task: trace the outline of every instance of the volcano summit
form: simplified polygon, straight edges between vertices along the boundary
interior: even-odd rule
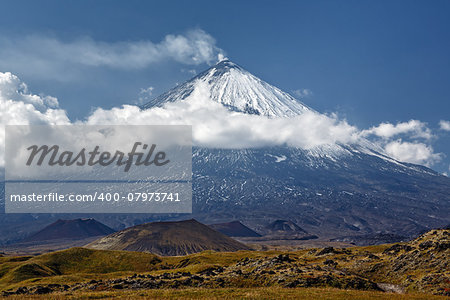
[[[211,100],[222,104],[230,110],[242,112],[250,114],[261,115],[272,117],[290,117],[298,115],[311,109],[287,93],[263,81],[229,60],[223,60],[211,68],[199,74],[190,80],[165,93],[149,102],[143,106],[144,109],[162,105],[168,102],[174,102],[183,100],[190,96],[196,87],[200,82],[207,83],[209,87]]]

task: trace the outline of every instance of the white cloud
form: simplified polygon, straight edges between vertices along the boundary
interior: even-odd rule
[[[431,131],[427,126],[427,124],[418,120],[411,120],[407,122],[400,122],[395,125],[390,123],[382,123],[367,130],[362,130],[362,135],[365,136],[375,135],[384,139],[388,139],[403,134],[410,134],[410,138],[417,138],[430,139],[434,136]]]
[[[146,88],[141,88],[140,92],[139,93],[138,104],[141,105],[146,102],[150,100],[150,99],[153,94],[154,87],[152,86],[150,86]]]
[[[18,77],[8,72],[4,73],[0,72],[0,160],[0,167],[4,167],[4,148],[5,134],[4,125],[11,125],[46,124],[69,124],[70,122],[65,111],[58,108],[58,102],[56,98],[48,96],[40,96],[29,93],[26,84],[20,81]]]
[[[450,131],[450,121],[441,120],[439,123],[440,127],[441,130]]]
[[[190,74],[191,75],[195,76],[197,73],[198,72],[194,69],[183,69],[185,68],[181,69],[181,72]]]
[[[20,81],[18,77],[8,72],[4,73],[0,72],[0,100],[5,106],[8,100],[12,100],[21,102],[24,104],[30,104],[38,111],[42,112],[48,108],[55,108],[58,106],[58,102],[56,98],[49,96],[43,96],[33,95],[28,92],[28,88],[26,84]],[[3,117],[7,117],[6,113]],[[3,111],[0,113],[4,113]]]
[[[307,89],[297,89],[292,91],[294,95],[298,97],[299,98],[303,98],[307,97],[312,96],[313,92],[311,90]]]
[[[106,125],[111,124],[156,125],[187,124],[193,126],[193,141],[194,145],[219,148],[242,148],[281,145],[287,145],[307,149],[323,145],[358,143],[362,138],[372,134],[383,138],[377,144],[384,148],[386,153],[398,160],[430,166],[441,159],[441,154],[434,152],[432,147],[424,143],[399,139],[393,140],[389,138],[405,132],[423,138],[432,137],[431,131],[422,122],[415,120],[395,125],[384,123],[368,130],[362,131],[333,115],[328,116],[311,111],[293,118],[272,118],[229,111],[222,105],[211,100],[207,84],[197,84],[198,88],[184,101],[168,103],[163,107],[141,110],[138,106],[126,105],[106,110],[99,107],[83,121],[77,121],[76,124],[95,124]],[[13,124],[71,124],[66,112],[58,107],[58,102],[56,98],[31,94],[24,83],[10,73],[0,73],[0,125]],[[0,166],[4,165],[4,131],[0,130]],[[149,87],[142,90],[143,94],[151,95],[153,88]]]
[[[400,139],[390,142],[385,146],[385,150],[387,154],[396,159],[400,161],[407,162],[429,166],[441,160],[442,157],[441,154],[435,153],[432,147],[423,143],[413,142],[405,142]]]
[[[165,60],[173,60],[183,64],[192,65],[215,62],[219,53],[224,52],[217,47],[215,39],[203,30],[198,29],[177,35],[170,34],[157,44],[149,40],[109,42],[96,41],[89,37],[85,37],[70,41],[64,41],[60,39],[42,36],[31,36],[16,38],[0,38],[0,67],[5,70],[11,70],[25,74],[36,72],[35,76],[51,76],[55,79],[66,76],[68,68],[72,71],[78,66],[91,67],[106,67],[118,69],[141,69],[146,68],[155,63]]]
[[[219,62],[224,61],[222,60],[227,60],[228,58],[222,53],[218,53],[217,60]]]
[[[432,147],[429,143],[419,142],[418,140],[429,141],[436,137],[427,126],[427,124],[418,120],[411,120],[407,122],[399,122],[395,125],[387,122],[382,123],[369,129],[360,131],[363,137],[369,137],[374,136],[380,138],[377,142],[385,151],[388,155],[400,161],[431,166],[442,159],[442,153],[435,153]]]
[[[325,144],[346,143],[356,142],[358,138],[358,129],[350,125],[345,121],[338,120],[337,116],[327,116],[312,112],[308,112],[294,118],[288,118],[270,119],[263,116],[251,115],[235,112],[231,112],[222,105],[212,101],[209,96],[207,87],[199,83],[191,96],[180,102],[168,103],[162,108],[157,108],[141,111],[138,107],[126,105],[120,108],[114,108],[110,110],[98,109],[87,119],[87,124],[189,124],[193,126],[193,140],[196,145],[209,147],[234,148],[254,147],[285,144],[306,149]]]

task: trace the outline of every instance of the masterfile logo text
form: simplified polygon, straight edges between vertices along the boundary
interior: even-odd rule
[[[170,162],[170,160],[166,158],[166,153],[163,151],[155,151],[157,144],[152,144],[149,148],[149,145],[141,142],[135,142],[131,151],[126,154],[118,150],[113,153],[106,151],[100,152],[100,146],[97,145],[93,150],[89,151],[83,148],[77,153],[70,151],[64,151],[60,152],[60,147],[57,145],[50,146],[46,145],[39,146],[37,145],[33,145],[27,148],[31,153],[25,165],[30,166],[36,158],[35,164],[41,166],[48,156],[47,163],[50,166],[58,165],[61,166],[70,166],[75,164],[78,166],[93,166],[97,165],[104,166],[108,166],[115,163],[118,166],[124,166],[124,172],[128,172],[132,165],[141,166],[141,165],[148,166],[152,165],[157,166],[162,166]],[[144,152],[137,151],[139,147],[141,147]]]
[[[10,213],[78,213],[87,212],[112,213],[190,213],[192,209],[192,131],[190,126],[120,126],[116,125],[106,126],[71,125],[57,126],[6,126],[5,199],[5,212]]]

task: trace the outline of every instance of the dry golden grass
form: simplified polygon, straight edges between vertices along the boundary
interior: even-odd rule
[[[103,292],[82,292],[62,294],[39,295],[33,296],[11,296],[7,299],[53,299],[57,300],[68,299],[125,299],[129,300],[136,299],[312,299],[335,300],[357,299],[364,300],[374,299],[385,300],[418,300],[449,299],[446,297],[440,296],[409,294],[395,294],[378,292],[332,289],[333,288],[285,288],[273,287],[271,288],[236,288],[204,289],[198,288],[153,290],[137,291]]]
[[[224,252],[204,251],[200,253],[175,257],[160,257],[149,253],[122,251],[111,251],[76,248],[30,257],[0,257],[0,291],[14,291],[20,287],[29,287],[44,286],[50,284],[75,285],[62,294],[58,290],[42,297],[46,299],[61,299],[65,297],[96,299],[116,297],[127,299],[134,299],[138,297],[163,298],[253,298],[287,298],[340,299],[356,298],[363,299],[440,299],[429,294],[449,294],[448,284],[450,276],[448,269],[448,230],[441,230],[423,236],[419,239],[409,243],[338,249],[322,254],[323,249],[310,249],[295,251],[248,251]],[[119,292],[108,279],[123,279],[136,273],[142,275],[151,275],[157,279],[145,279],[152,282],[165,281],[156,288],[148,289],[134,289],[126,283]],[[376,283],[388,283],[398,285],[398,289],[406,291],[407,295],[365,291],[361,290],[376,290]],[[184,281],[195,274],[202,276],[202,284],[200,289],[197,281],[175,286],[170,284]],[[183,274],[178,280],[164,277],[164,273]],[[86,283],[92,280],[104,281],[96,287]],[[289,261],[277,262],[277,257],[289,255]],[[223,269],[215,274],[207,275],[209,270]],[[10,299],[24,299],[23,295],[10,297]],[[218,284],[217,278],[222,280],[222,285]]]

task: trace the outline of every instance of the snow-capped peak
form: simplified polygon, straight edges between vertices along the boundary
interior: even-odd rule
[[[250,73],[238,65],[227,59],[223,59],[215,65],[186,82],[152,100],[143,106],[144,109],[156,106],[160,106],[167,102],[173,102],[183,100],[191,94],[199,82],[205,82],[209,87],[210,95],[212,100],[222,104],[230,110],[272,117],[291,117],[301,114],[306,111],[311,111],[312,109],[290,95],[260,79]]]

